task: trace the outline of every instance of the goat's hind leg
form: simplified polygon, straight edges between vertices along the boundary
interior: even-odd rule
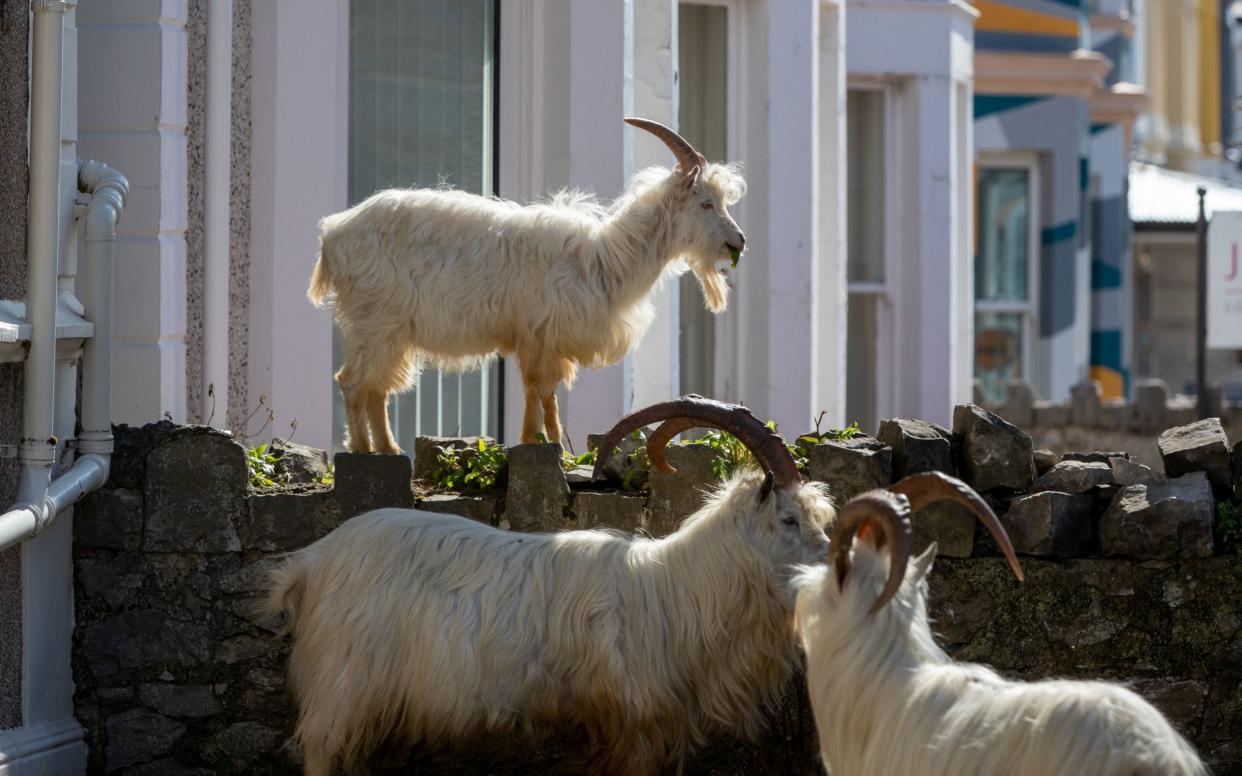
[[[366,401],[372,437],[376,451],[383,454],[398,454],[402,452],[395,441],[391,432],[388,413],[388,393],[377,389],[373,389],[367,392]]]
[[[367,393],[346,367],[337,372],[336,379],[342,392],[346,410],[347,432],[346,446],[351,453],[368,453],[372,451],[370,436],[368,432],[366,407]]]

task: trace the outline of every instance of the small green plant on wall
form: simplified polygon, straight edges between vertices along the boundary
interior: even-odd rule
[[[730,434],[717,430],[712,430],[699,439],[688,443],[710,446],[717,454],[713,464],[713,475],[720,479],[727,479],[741,466],[756,466],[753,456],[745,446]],[[832,429],[820,430],[826,412],[822,412],[815,420],[815,431],[798,437],[792,444],[786,444],[800,471],[806,474],[810,449],[824,440],[844,440],[849,439],[861,433],[857,421],[842,429]],[[770,430],[777,431],[777,424],[769,419],[766,425]]]
[[[249,482],[252,487],[271,487],[275,485],[275,466],[278,459],[270,453],[266,443],[246,449],[246,457],[249,474]]]
[[[476,446],[460,449],[449,446],[438,446],[437,468],[432,478],[438,487],[450,490],[484,490],[495,486],[501,468],[507,463],[507,452],[503,446],[480,439]]]

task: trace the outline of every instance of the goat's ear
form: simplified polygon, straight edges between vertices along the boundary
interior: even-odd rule
[[[697,164],[688,171],[684,173],[683,179],[681,183],[684,189],[688,191],[693,189],[699,181],[701,169]]]
[[[769,496],[773,488],[774,482],[774,472],[770,470],[765,473],[765,477],[758,494],[760,503],[764,503]]]
[[[931,569],[938,550],[938,542],[932,541],[924,552],[917,556],[912,565],[916,574],[919,579],[925,578]]]

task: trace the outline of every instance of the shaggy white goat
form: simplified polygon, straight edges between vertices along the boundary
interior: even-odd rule
[[[344,364],[336,376],[346,402],[349,450],[356,452],[398,453],[387,418],[387,396],[412,386],[425,362],[449,371],[471,369],[495,353],[517,355],[525,391],[525,410],[521,441],[533,442],[542,428],[551,442],[562,439],[555,392],[559,383],[571,386],[579,366],[600,367],[617,362],[639,342],[655,315],[648,294],[666,272],[681,273],[687,259],[713,313],[726,309],[728,287],[715,262],[745,250],[745,236],[726,209],[743,197],[745,184],[736,167],[710,163],[688,143],[663,125],[642,119],[625,120],[661,138],[677,156],[677,168],[654,167],[638,173],[609,208],[573,190],[554,195],[550,202],[526,206],[458,191],[439,189],[381,191],[356,206],[321,221],[321,247],[308,295],[318,305],[333,291],[335,314],[344,339]]]
[[[892,488],[910,493],[910,500],[880,491],[865,494],[842,510],[832,532],[830,565],[808,569],[794,582],[799,589],[796,622],[807,657],[809,690],[824,762],[831,773],[852,776],[890,776],[895,773],[928,776],[1194,776],[1208,773],[1194,751],[1153,706],[1133,692],[1109,683],[1064,680],[1027,683],[1006,680],[984,666],[954,662],[936,645],[928,622],[926,578],[937,550],[934,544],[908,567],[910,509],[926,502],[932,489],[967,491],[963,483],[921,474],[922,484]],[[976,514],[987,524],[1021,579],[1009,540],[986,504],[971,492]],[[863,525],[884,527],[882,533],[854,542],[854,533]],[[884,540],[891,550],[891,562],[875,546]]]
[[[768,472],[736,475],[672,535],[655,541],[596,530],[533,535],[506,532],[458,517],[387,508],[349,520],[320,541],[296,553],[274,574],[266,614],[288,611],[293,639],[289,681],[301,707],[296,735],[309,776],[327,775],[338,756],[350,771],[360,766],[382,741],[391,739],[420,748],[458,747],[475,737],[521,735],[534,742],[546,731],[582,729],[586,734],[585,764],[591,772],[653,774],[678,765],[687,752],[718,732],[755,734],[765,709],[784,687],[798,661],[790,583],[794,565],[822,561],[828,545],[823,528],[835,513],[821,485],[801,483],[795,463],[779,438],[742,408],[690,397],[646,408],[623,419],[600,444],[599,461],[630,431],[657,420],[722,428],[736,434]]]

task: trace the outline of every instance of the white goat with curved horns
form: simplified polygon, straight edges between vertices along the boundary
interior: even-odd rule
[[[796,623],[807,656],[809,692],[825,765],[832,773],[859,776],[919,775],[927,776],[1199,776],[1208,773],[1194,751],[1153,706],[1129,690],[1109,683],[1064,680],[1027,683],[1006,680],[984,666],[954,662],[936,645],[928,623],[926,579],[937,551],[934,544],[909,565],[909,512],[925,503],[932,492],[958,490],[991,532],[1020,580],[1021,574],[1009,540],[990,508],[961,482],[936,474],[923,474],[923,482],[905,495],[874,491],[859,496],[842,510],[831,534],[829,566],[807,569],[794,583],[799,588]]]
[[[824,529],[835,513],[821,485],[801,482],[796,465],[780,438],[741,407],[690,397],[648,407],[623,418],[602,442],[600,457],[640,426],[664,420],[723,428],[747,445],[767,474],[740,472],[670,536],[655,540],[596,530],[533,535],[510,533],[458,517],[388,508],[349,520],[320,541],[296,553],[274,574],[266,614],[288,611],[293,639],[289,679],[300,708],[296,734],[309,776],[326,775],[339,757],[349,770],[360,767],[383,739],[429,748],[458,746],[477,736],[537,738],[548,730],[585,730],[589,771],[646,775],[677,767],[687,753],[717,733],[757,734],[764,711],[789,681],[800,655],[792,628],[793,596],[789,584],[795,565],[822,560],[828,547]]]
[[[609,208],[576,191],[562,191],[543,204],[522,205],[447,189],[387,190],[321,222],[320,252],[307,296],[318,305],[333,291],[335,315],[344,339],[344,364],[336,376],[346,402],[349,450],[356,452],[400,453],[391,433],[387,413],[388,395],[412,387],[424,362],[449,371],[471,369],[495,353],[517,355],[526,395],[521,442],[533,442],[542,428],[551,442],[561,441],[556,394],[558,384],[572,385],[579,367],[602,367],[616,362],[636,346],[655,316],[648,295],[665,274],[682,271],[684,257],[700,283],[708,307],[717,314],[726,308],[728,287],[714,263],[731,255],[735,262],[745,247],[745,236],[727,210],[743,196],[746,184],[736,167],[711,163],[675,132],[653,121],[628,117],[625,121],[660,138],[676,156],[677,168],[652,167],[638,173]]]

